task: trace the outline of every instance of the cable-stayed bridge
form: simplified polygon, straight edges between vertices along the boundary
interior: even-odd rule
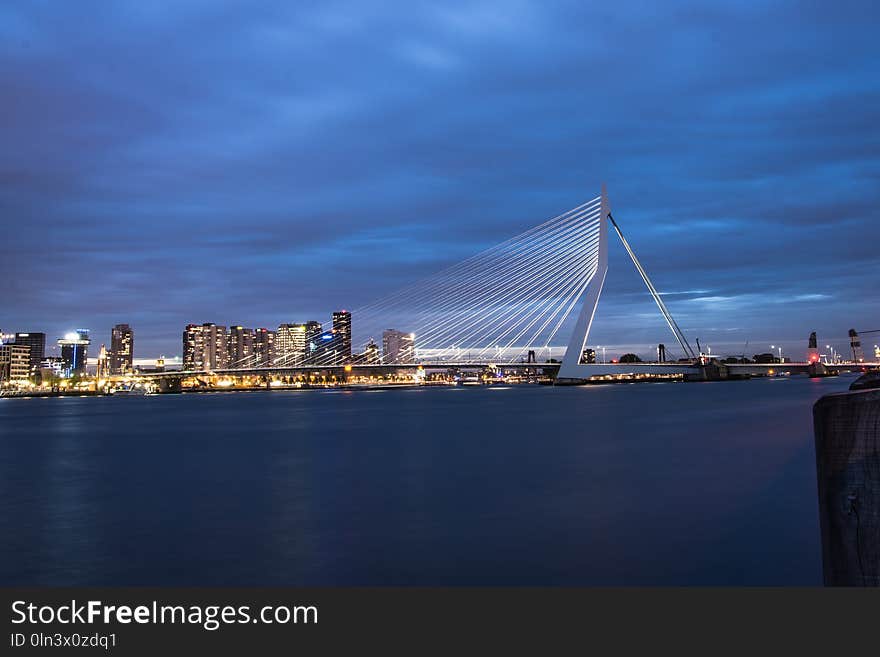
[[[249,355],[223,369],[171,372],[154,375],[158,377],[224,375],[256,376],[299,375],[308,372],[387,372],[392,370],[497,367],[527,369],[539,368],[556,375],[559,382],[577,382],[600,376],[627,374],[695,376],[707,365],[700,354],[696,353],[670,312],[611,213],[607,192],[604,185],[599,195],[586,202],[456,264],[351,312],[350,342],[357,355],[340,350],[341,343],[328,326],[313,326],[307,350],[278,354],[271,366],[262,365]],[[608,268],[608,232],[614,230],[663,316],[684,357],[677,362],[606,364],[591,362],[585,350]],[[378,344],[386,330],[393,327],[409,342],[403,349],[389,355],[385,345]]]

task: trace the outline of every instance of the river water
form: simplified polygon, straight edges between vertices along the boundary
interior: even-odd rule
[[[281,391],[213,393],[116,398],[0,399],[0,585],[820,585],[821,565],[811,407],[821,395],[847,389],[852,376],[818,380],[796,377],[735,382],[634,384],[555,388],[540,386],[433,388],[375,391]]]

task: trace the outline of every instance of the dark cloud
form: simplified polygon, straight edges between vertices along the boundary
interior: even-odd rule
[[[880,104],[876,7],[870,3],[617,2],[611,7],[579,2],[391,3],[329,2],[306,6],[300,3],[33,3],[12,1],[0,6],[0,209],[5,231],[0,272],[6,282],[0,327],[61,333],[73,326],[90,326],[101,338],[117,320],[136,326],[140,355],[177,354],[180,326],[195,321],[265,325],[326,315],[337,306],[356,307],[592,197],[606,180],[616,215],[661,289],[671,292],[668,301],[684,326],[734,346],[748,339],[798,344],[811,329],[830,336],[880,323],[876,286],[880,160],[876,118]],[[619,344],[652,344],[663,327],[618,248],[596,324],[597,340]]]

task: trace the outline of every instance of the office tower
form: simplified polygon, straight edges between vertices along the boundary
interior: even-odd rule
[[[233,368],[254,367],[254,330],[240,326],[233,326],[229,328],[228,343],[228,367]]]
[[[18,344],[13,342],[0,344],[0,384],[8,384],[23,383],[27,381],[30,375],[29,354],[29,349],[27,345]]]
[[[370,365],[379,364],[381,361],[379,349],[378,345],[371,338],[364,351],[364,362]]]
[[[274,351],[275,332],[265,328],[257,328],[254,334],[254,358],[256,367],[271,367],[274,362]]]
[[[302,365],[306,357],[307,333],[307,324],[290,324],[286,323],[279,325],[275,335],[275,364],[286,366],[295,366]]]
[[[111,346],[109,356],[109,373],[118,375],[127,373],[133,371],[133,332],[128,324],[116,324],[111,331]]]
[[[188,324],[183,333],[183,360],[184,370],[206,370],[225,369],[228,365],[227,340],[227,334],[225,326],[206,323],[201,325]]]
[[[408,364],[415,363],[415,335],[411,333],[405,333],[392,329],[388,329],[383,332],[383,362],[387,364],[395,363],[398,364]]]
[[[352,353],[352,320],[351,313],[345,310],[332,312],[332,330],[336,334],[339,353],[339,359],[344,363],[350,360]]]
[[[57,343],[61,350],[61,357],[64,364],[64,376],[69,377],[76,375],[85,373],[88,353],[88,347],[90,343],[89,333],[89,329],[77,329],[76,331],[66,334],[63,338],[59,338]]]
[[[305,323],[306,329],[306,361],[311,362],[315,356],[319,346],[320,338],[323,332],[323,327],[321,323],[314,320],[310,320]]]
[[[328,366],[339,365],[343,363],[344,358],[342,350],[342,343],[341,336],[333,330],[321,332],[314,340],[309,359],[309,363],[318,366]]]
[[[29,366],[32,375],[39,371],[41,363],[45,355],[45,347],[46,337],[45,333],[39,332],[29,332],[27,333],[16,333],[14,336],[14,343],[29,347]]]

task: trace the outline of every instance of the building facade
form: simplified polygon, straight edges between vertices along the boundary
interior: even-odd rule
[[[415,363],[415,335],[411,333],[406,333],[393,329],[388,329],[383,332],[383,364],[406,364]]]
[[[287,323],[279,325],[275,335],[275,361],[276,365],[291,366],[301,365],[305,362],[307,338],[307,324],[294,324]]]
[[[206,370],[225,369],[228,365],[228,341],[226,327],[210,323],[200,325],[190,324],[185,329],[183,333],[183,370]]]
[[[106,349],[105,344],[101,344],[97,360],[96,371],[95,375],[97,379],[101,379],[105,378],[111,374],[111,359],[110,354]]]
[[[133,331],[128,324],[116,324],[111,331],[111,347],[108,355],[109,359],[109,374],[120,375],[128,373],[133,370]]]
[[[274,363],[274,356],[275,350],[274,346],[275,340],[275,332],[265,328],[257,328],[254,332],[254,355],[255,367],[271,367]]]
[[[306,362],[311,363],[316,356],[320,347],[320,338],[323,332],[323,327],[321,323],[314,320],[310,320],[305,323],[306,329]]]
[[[381,363],[381,359],[379,347],[371,338],[364,351],[364,360],[367,365],[377,365]]]
[[[57,342],[61,352],[61,357],[63,364],[63,376],[70,377],[85,374],[88,355],[88,348],[90,344],[89,329],[78,329],[74,332],[68,333],[64,338],[60,338]]]
[[[240,326],[231,326],[229,329],[227,350],[228,354],[228,367],[232,368],[243,367],[254,367],[254,343],[255,333],[253,329]]]
[[[21,332],[14,335],[14,343],[27,346],[29,349],[29,366],[32,374],[36,374],[39,371],[41,362],[45,356],[45,349],[46,337],[45,333],[39,332],[29,332],[25,333]]]
[[[30,351],[27,345],[18,344],[14,342],[8,342],[10,343],[0,344],[0,385],[6,385],[24,383],[28,381],[31,372],[29,356]]]
[[[44,384],[49,378],[61,378],[64,373],[64,363],[61,357],[55,356],[51,356],[47,357],[44,357],[40,364],[40,376]]]
[[[342,310],[332,313],[332,329],[337,338],[337,342],[339,353],[339,357],[342,363],[350,362],[352,354],[352,317],[350,311]]]

